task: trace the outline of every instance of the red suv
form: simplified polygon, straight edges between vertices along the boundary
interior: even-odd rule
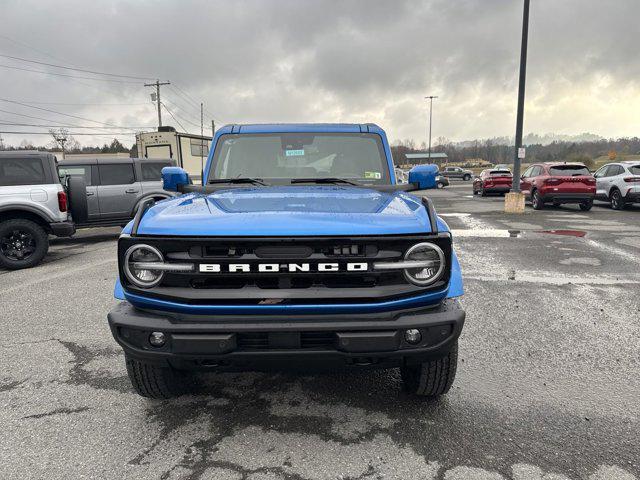
[[[481,172],[479,176],[475,177],[473,183],[473,195],[480,193],[483,197],[490,193],[496,193],[503,194],[509,192],[512,187],[512,173],[507,169],[486,169]]]
[[[544,208],[545,203],[552,203],[556,206],[567,203],[578,203],[581,210],[586,211],[591,210],[596,191],[596,180],[585,165],[580,163],[555,163],[549,162],[531,165],[523,174],[521,178],[521,191],[530,199],[534,209],[539,210]]]

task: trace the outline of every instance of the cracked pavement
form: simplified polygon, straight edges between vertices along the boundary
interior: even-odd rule
[[[111,295],[116,271],[115,229],[87,229],[71,239],[54,239],[46,262],[34,269],[12,272],[0,271],[0,322],[3,332],[0,342],[0,479],[46,478],[279,479],[437,479],[627,480],[640,478],[640,208],[619,212],[598,205],[588,214],[570,206],[503,216],[501,197],[473,198],[470,183],[454,182],[449,188],[428,193],[453,230],[465,280],[467,320],[461,339],[459,371],[451,392],[438,402],[425,402],[402,393],[397,371],[369,371],[353,374],[224,373],[201,376],[195,394],[166,402],[144,400],[133,393],[126,375],[123,355],[109,333],[105,315],[115,303]]]

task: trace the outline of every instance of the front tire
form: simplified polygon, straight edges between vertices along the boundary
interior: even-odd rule
[[[30,268],[40,263],[48,251],[49,245],[48,235],[42,226],[30,220],[17,218],[8,220],[0,224],[0,266],[13,270]]]
[[[169,367],[160,366],[146,363],[136,360],[127,356],[125,360],[128,375],[132,385],[138,394],[144,397],[155,399],[168,399],[180,396],[187,392],[187,384],[184,377],[180,376],[179,372]]]
[[[533,192],[531,200],[532,205],[533,209],[538,210],[542,210],[544,207],[544,203],[538,191],[537,190]]]
[[[465,181],[467,181],[471,180],[471,176],[469,174],[465,174],[463,177],[464,182]]]
[[[437,398],[448,392],[454,381],[457,368],[458,344],[456,341],[447,355],[441,358],[420,364],[401,367],[401,376],[403,383],[404,390],[415,395],[433,399]]]

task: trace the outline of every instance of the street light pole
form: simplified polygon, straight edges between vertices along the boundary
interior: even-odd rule
[[[431,163],[431,151],[432,119],[432,111],[433,99],[439,97],[435,96],[426,96],[425,99],[429,99],[430,101],[429,114],[429,125],[428,146],[428,162]]]
[[[518,97],[517,113],[516,132],[514,159],[513,184],[513,192],[520,193],[520,181],[521,161],[520,148],[522,148],[523,124],[525,89],[526,70],[527,52],[528,34],[529,12],[530,0],[524,0],[522,35]]]

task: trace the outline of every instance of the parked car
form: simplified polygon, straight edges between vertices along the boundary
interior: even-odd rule
[[[479,176],[475,177],[473,183],[473,195],[481,194],[484,198],[487,194],[495,193],[503,195],[511,190],[513,177],[511,172],[509,170],[501,169],[486,169],[481,172]]]
[[[187,172],[176,166],[162,170],[166,189],[189,194],[139,210],[118,241],[119,274],[113,294],[122,301],[107,314],[112,334],[123,349],[130,382],[141,396],[164,399],[184,393],[190,370],[212,371],[266,369],[329,370],[342,369],[399,368],[406,391],[433,399],[447,393],[454,380],[457,362],[457,342],[466,316],[457,298],[463,294],[461,273],[447,225],[438,218],[429,197],[414,197],[405,192],[435,188],[436,166],[418,165],[410,171],[408,184],[396,184],[386,133],[374,124],[281,124],[273,125],[228,125],[215,132],[212,156],[204,172],[204,186],[192,184]]]
[[[87,206],[87,220],[83,222],[76,221],[76,226],[110,226],[125,225],[134,215],[139,206],[149,199],[160,200],[168,198],[173,194],[162,189],[161,172],[163,167],[176,165],[172,159],[107,158],[94,158],[92,159],[69,159],[60,161],[58,169],[61,177],[66,176],[79,176],[83,178],[86,184]]]
[[[594,175],[596,182],[596,199],[600,200],[609,201],[613,209],[619,210],[623,209],[626,205],[634,203],[640,203],[640,161],[623,161],[625,162],[611,163],[606,165],[599,169]]]
[[[474,173],[470,170],[466,170],[459,167],[446,167],[440,171],[442,176],[449,178],[459,178],[465,181],[470,181]]]
[[[407,183],[408,179],[408,173],[404,170],[400,168],[396,167],[395,170],[396,181],[398,184],[402,184]]]
[[[436,185],[438,189],[441,189],[445,187],[450,185],[449,179],[448,178],[441,175],[437,175],[436,178]]]
[[[14,152],[0,152],[0,266],[9,269],[19,269],[33,267],[41,261],[48,251],[49,243],[48,235],[69,236],[74,234],[77,228],[86,227],[124,225],[133,217],[137,207],[147,199],[164,199],[173,195],[163,190],[160,178],[162,167],[175,164],[170,160],[108,159],[68,160],[59,163],[54,155],[46,152],[28,151]]]
[[[511,166],[506,164],[497,164],[492,168],[495,170],[508,170],[510,173],[511,171]]]
[[[581,210],[586,211],[591,210],[596,191],[596,181],[586,166],[581,163],[570,163],[548,162],[531,165],[522,175],[520,185],[522,193],[530,200],[533,208],[538,210],[543,209],[546,203],[552,203],[556,206],[563,204],[579,204]]]
[[[70,197],[58,176],[55,156],[47,152],[27,151],[13,152],[0,152],[0,267],[11,269],[27,268],[38,264],[46,254],[49,246],[48,235],[63,236],[72,236],[76,227],[70,217]],[[82,215],[82,200],[86,206],[86,200],[82,191],[82,182],[72,181],[71,186],[75,198],[73,204],[76,214]],[[76,191],[76,184],[80,185],[80,190]]]

